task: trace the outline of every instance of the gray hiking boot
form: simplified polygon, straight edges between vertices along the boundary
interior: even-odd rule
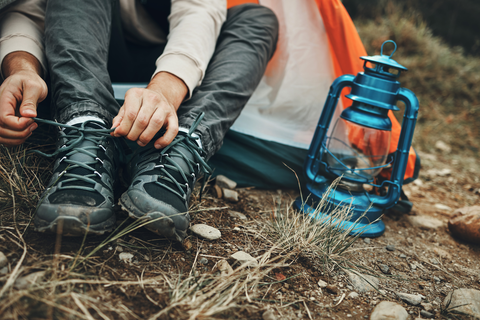
[[[109,134],[110,130],[104,129],[98,122],[86,121],[85,123],[72,126],[56,124],[65,128],[60,134],[57,149],[52,155],[36,152],[49,157],[56,156],[52,177],[39,202],[34,220],[34,224],[37,231],[59,233],[68,236],[81,236],[87,234],[99,235],[113,230],[115,223],[113,186],[116,175],[117,163],[117,148],[113,138]],[[41,122],[50,122],[46,119]]]
[[[137,219],[144,219],[151,222],[145,226],[149,230],[166,237],[180,242],[185,239],[190,220],[188,209],[189,200],[196,181],[200,174],[208,174],[210,169],[203,158],[204,154],[192,135],[202,118],[201,115],[187,133],[180,132],[171,144],[161,150],[153,148],[153,142],[139,150],[128,165],[128,172],[131,179],[131,184],[129,188],[121,197],[119,203],[123,209],[129,213],[130,217]]]

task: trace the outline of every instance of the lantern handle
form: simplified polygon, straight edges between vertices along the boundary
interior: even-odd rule
[[[319,183],[324,182],[324,177],[319,174],[319,169],[320,163],[318,158],[322,145],[327,133],[343,88],[352,86],[355,76],[346,74],[337,78],[332,84],[329,91],[327,99],[325,103],[313,137],[309,149],[304,165],[304,174],[308,181],[315,183]]]
[[[397,50],[397,46],[395,42],[392,40],[387,40],[384,42],[383,43],[381,47],[381,54],[383,57],[383,48],[386,43],[393,43],[394,45],[394,49],[393,51],[388,58],[391,59],[393,55],[396,51]]]

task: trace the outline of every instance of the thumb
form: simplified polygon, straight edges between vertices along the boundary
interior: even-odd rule
[[[19,112],[22,117],[37,117],[37,104],[44,100],[47,94],[46,84],[30,81],[25,81],[23,87],[23,93],[22,102],[19,109]]]

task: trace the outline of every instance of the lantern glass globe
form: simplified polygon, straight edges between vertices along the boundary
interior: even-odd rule
[[[338,117],[331,135],[327,138],[326,145],[328,150],[325,154],[326,159],[330,172],[356,182],[365,183],[372,182],[382,169],[387,160],[391,136],[391,131],[375,129],[360,125]]]

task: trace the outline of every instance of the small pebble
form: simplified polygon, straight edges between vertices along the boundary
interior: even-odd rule
[[[0,268],[1,268],[7,265],[8,264],[8,260],[4,253],[0,251]]]
[[[207,265],[209,261],[204,257],[200,259],[199,262],[204,265]]]
[[[117,246],[116,249],[117,252],[123,252],[123,247],[121,246]]]
[[[240,264],[249,263],[250,266],[256,266],[258,263],[256,259],[254,258],[249,254],[243,251],[238,251],[230,256],[230,259],[234,261],[238,261]]]
[[[434,314],[431,313],[425,310],[421,310],[420,315],[425,318],[434,318]]]
[[[359,297],[359,294],[356,292],[350,292],[347,297],[347,298],[351,299],[355,299]]]
[[[389,269],[388,265],[383,264],[379,264],[381,265],[378,265],[381,271],[385,274],[389,274]]]
[[[386,250],[390,251],[394,251],[395,250],[395,246],[393,245],[387,245],[386,248]]]
[[[217,229],[213,227],[209,226],[205,224],[197,224],[190,227],[191,231],[198,236],[209,240],[215,240],[220,238],[221,236],[221,232]]]
[[[320,280],[318,281],[318,285],[320,288],[324,288],[328,286],[328,283],[322,280]]]
[[[6,266],[0,269],[0,275],[4,275],[8,274],[8,267]]]
[[[399,257],[401,258],[405,258],[408,257],[404,254],[400,254]]]
[[[124,262],[126,263],[130,263],[132,262],[133,254],[124,252],[123,252],[119,254],[119,259]]]
[[[263,320],[276,320],[277,318],[275,314],[275,311],[273,309],[269,309],[263,313],[262,316]]]
[[[436,282],[440,282],[442,280],[436,276],[435,276],[433,277]]]
[[[369,244],[371,243],[371,239],[369,238],[365,238],[363,239],[364,243]]]
[[[242,213],[235,211],[229,211],[229,215],[234,218],[237,218],[241,220],[248,220],[248,218]]]
[[[238,194],[236,191],[228,189],[222,189],[223,191],[224,199],[231,202],[237,202],[239,201]]]
[[[238,184],[234,181],[222,175],[218,175],[216,178],[216,182],[215,184],[222,188],[231,189],[235,189],[237,185]]]

